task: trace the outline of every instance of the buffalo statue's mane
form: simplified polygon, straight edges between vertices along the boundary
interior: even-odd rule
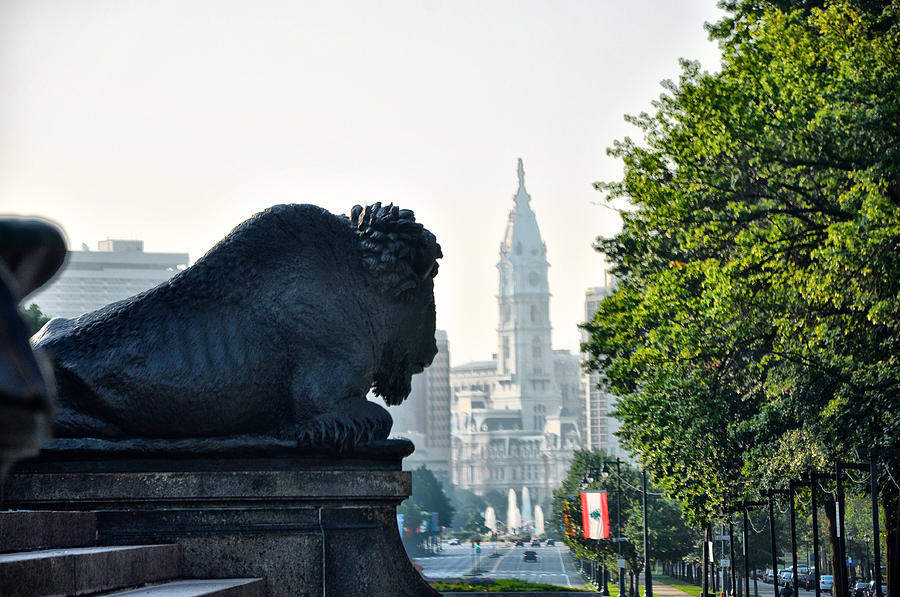
[[[350,222],[359,238],[359,243],[363,254],[362,261],[365,267],[382,286],[385,291],[403,297],[407,291],[419,286],[422,281],[437,274],[438,265],[436,260],[442,257],[441,249],[434,236],[420,224],[416,222],[413,212],[391,205],[383,206],[380,202],[364,207],[357,205],[351,209]]]

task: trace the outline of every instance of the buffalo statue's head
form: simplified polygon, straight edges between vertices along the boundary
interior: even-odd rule
[[[441,249],[433,234],[416,222],[413,212],[391,205],[385,206],[378,203],[367,207],[355,206],[351,212],[350,222],[357,234],[362,254],[363,265],[376,281],[382,292],[394,299],[394,332],[382,348],[381,358],[374,377],[373,390],[389,405],[400,404],[411,392],[411,377],[431,364],[437,352],[435,340],[435,309],[433,281],[438,269],[437,259],[442,257]]]

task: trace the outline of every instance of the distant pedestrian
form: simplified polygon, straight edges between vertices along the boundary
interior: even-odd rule
[[[791,587],[789,582],[785,582],[783,587],[779,590],[779,597],[793,597],[794,592]]]

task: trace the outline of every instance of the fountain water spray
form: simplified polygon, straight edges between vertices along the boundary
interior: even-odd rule
[[[497,522],[495,512],[492,506],[488,506],[484,514],[484,522],[485,526],[489,528],[492,532],[496,530]]]
[[[534,508],[534,533],[539,536],[544,535],[545,531],[544,526],[544,515],[542,509],[540,505],[536,505]]]
[[[510,488],[508,494],[507,521],[507,527],[509,532],[513,532],[513,529],[518,528],[521,524],[519,510],[517,506],[517,497],[514,489]]]

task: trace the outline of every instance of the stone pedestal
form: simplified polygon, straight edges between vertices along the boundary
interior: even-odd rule
[[[269,596],[437,596],[412,566],[403,548],[396,523],[396,506],[411,493],[411,474],[401,471],[401,459],[412,451],[411,443],[401,440],[389,440],[340,458],[324,454],[300,454],[286,447],[243,451],[232,445],[225,451],[192,455],[103,450],[88,446],[45,451],[39,459],[20,463],[6,480],[4,507],[16,509],[90,511],[96,513],[99,545],[178,543],[182,548],[185,578],[264,577]]]

